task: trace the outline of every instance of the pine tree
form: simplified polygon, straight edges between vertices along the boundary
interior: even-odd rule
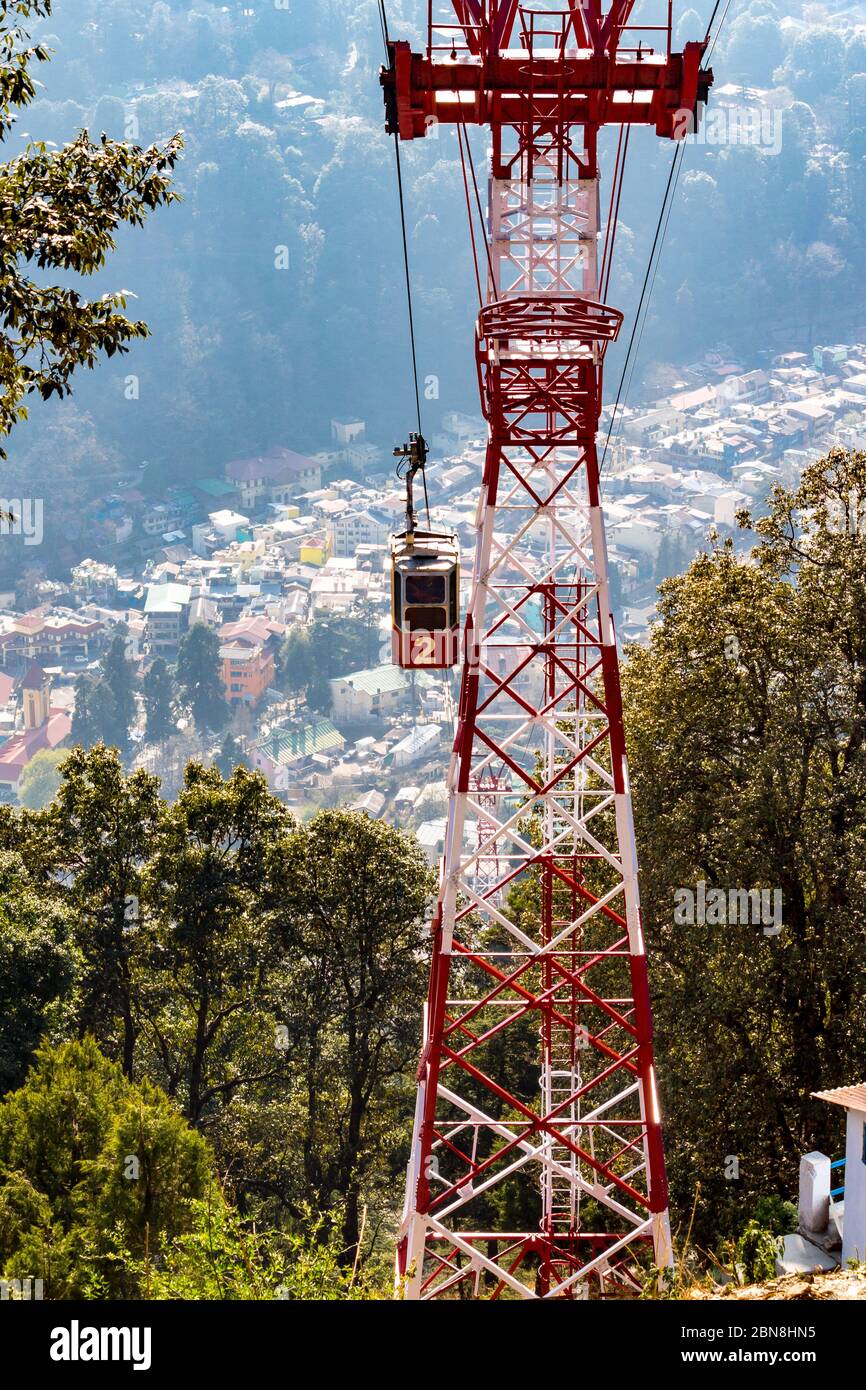
[[[249,765],[244,755],[240,741],[230,733],[226,733],[219,753],[215,760],[215,764],[225,779],[229,778],[237,766],[248,768]]]
[[[146,716],[145,738],[150,743],[159,743],[173,735],[176,731],[173,709],[175,690],[174,680],[163,657],[156,657],[144,677],[142,687]]]
[[[146,1080],[134,1085],[89,1039],[40,1049],[25,1083],[0,1103],[0,1264],[6,1276],[43,1278],[47,1298],[136,1297],[143,1291],[132,1268],[135,1260],[158,1260],[161,1244],[196,1228],[199,1200],[214,1191],[214,1162],[208,1143],[191,1129],[164,1093]]]
[[[115,698],[105,679],[88,673],[78,678],[75,687],[75,701],[71,734],[73,742],[88,750],[100,742],[119,747],[118,739],[119,725]],[[123,745],[125,752],[126,740],[124,735]]]
[[[328,679],[322,672],[316,672],[308,684],[306,698],[309,709],[316,713],[327,714],[330,710],[332,701],[330,687]]]
[[[198,730],[220,731],[227,723],[229,714],[219,667],[219,641],[217,635],[203,623],[195,623],[180,643],[177,665],[177,677],[182,699],[189,705]]]
[[[134,689],[134,668],[126,657],[126,629],[122,628],[114,636],[103,659],[102,668],[104,683],[110,692],[113,703],[104,735],[105,741],[116,746],[124,753],[128,750],[129,730],[135,716],[136,708]]]

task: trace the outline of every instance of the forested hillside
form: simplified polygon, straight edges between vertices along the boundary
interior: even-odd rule
[[[489,1184],[482,1178],[552,1121],[531,1108],[539,1103],[539,1033],[557,1012],[557,983],[544,980],[556,942],[523,952],[515,974],[496,960],[514,957],[513,926],[533,948],[542,927],[592,959],[580,977],[592,1004],[608,1006],[601,1031],[589,1037],[582,999],[567,1020],[569,1085],[584,1093],[577,1052],[590,1040],[613,1064],[644,1063],[615,1051],[611,1022],[633,1037],[659,1082],[678,1255],[694,1240],[702,1269],[759,1279],[790,1226],[799,1156],[815,1148],[838,1153],[839,1115],[813,1097],[866,1069],[866,452],[838,448],[778,484],[760,515],[734,509],[685,572],[661,583],[656,622],[623,659],[624,722],[630,751],[656,1058],[649,1058],[649,1010],[634,984],[612,1001],[585,986],[586,969],[601,965],[597,983],[627,954],[577,937],[577,898],[607,907],[619,895],[634,981],[642,968],[612,637],[597,637],[601,669],[574,655],[567,703],[547,719],[561,733],[582,722],[599,684],[609,708],[590,743],[563,756],[551,786],[562,783],[574,806],[607,785],[595,831],[618,829],[617,853],[579,854],[573,841],[575,882],[553,892],[542,852],[546,788],[522,776],[523,787],[495,786],[523,845],[488,899],[455,888],[464,939],[440,912],[434,844],[378,819],[309,738],[317,801],[289,799],[277,737],[307,717],[293,704],[273,739],[271,781],[240,762],[247,753],[219,670],[233,622],[195,620],[175,643],[172,660],[129,648],[120,624],[76,678],[74,715],[57,743],[47,747],[52,678],[30,657],[15,679],[5,673],[8,733],[20,716],[45,743],[23,768],[18,805],[0,804],[0,1281],[39,1278],[48,1299],[378,1299],[391,1293],[431,948],[449,959],[463,1018],[431,1010],[430,1051],[454,1033],[447,1064],[465,1072],[468,1118],[435,1139],[474,1171],[459,1181],[422,1162],[423,1182],[471,1197],[478,1232],[442,1261],[446,1296],[511,1293],[479,1249],[514,1227],[530,1232],[526,1273],[547,1296],[535,1264],[542,1190],[516,1179],[526,1154]],[[331,416],[364,416],[372,438],[404,437],[411,402],[392,149],[381,131],[376,0],[56,0],[29,58],[47,83],[30,106],[27,60],[8,47],[0,109],[5,231],[22,237],[2,265],[4,422],[26,398],[32,418],[14,427],[2,490],[50,495],[55,514],[74,516],[120,470],[142,469],[141,491],[217,474],[231,457],[280,444],[313,450],[326,442]],[[866,43],[848,12],[781,19],[770,0],[754,0],[734,16],[716,55],[717,78],[781,91],[778,143],[690,146],[642,348],[646,365],[682,364],[722,339],[746,360],[860,323],[866,210]],[[474,308],[459,168],[447,136],[405,150],[422,374],[439,383],[430,422],[451,408],[473,409],[475,385],[467,366]],[[310,608],[308,620],[276,625],[264,697],[302,695],[314,715],[332,710],[332,679],[362,677],[378,656],[376,609]],[[634,309],[671,150],[646,144],[629,168],[612,299]],[[684,892],[778,896],[778,916],[677,916]],[[208,738],[170,787],[137,756],[190,727]],[[397,763],[401,731],[364,777],[436,775],[448,751]],[[637,1140],[616,1135],[616,1152],[573,1150],[593,1173],[622,1183]],[[605,563],[589,585],[534,580],[535,551],[519,561],[528,594],[568,587],[604,605]],[[375,746],[387,724],[381,685],[362,724],[346,718],[352,746]],[[35,284],[94,271],[97,292],[117,292],[94,305]],[[627,1296],[663,1297],[656,1256],[641,1250]],[[421,41],[417,0],[390,0],[391,22]],[[458,781],[474,804],[475,834],[485,835],[489,786]],[[478,1043],[497,1080],[489,1088],[496,1115],[475,1122],[490,1077],[467,1058]],[[48,152],[86,125],[96,139],[54,163]],[[607,1190],[581,1182],[581,1220]],[[506,1009],[492,1024],[475,1021],[490,997]],[[565,1122],[572,1134],[598,1121],[584,1111]],[[148,610],[174,618],[170,591]],[[681,16],[683,34],[702,29],[693,11]]]
[[[257,775],[189,766],[183,791],[172,805],[160,799],[157,780],[141,772],[125,776],[116,754],[101,747],[68,756],[58,797],[46,812],[4,815],[0,856],[0,1258],[7,1279],[38,1271],[48,1297],[144,1295],[149,1268],[163,1270],[165,1296],[177,1295],[184,1267],[183,1246],[172,1264],[171,1240],[211,1231],[230,1246],[223,1294],[216,1288],[213,1258],[189,1273],[188,1297],[276,1297],[291,1252],[290,1280],[301,1276],[306,1248],[317,1249],[319,1276],[387,1258],[397,1190],[405,1161],[423,972],[421,922],[433,881],[417,845],[362,815],[331,812],[300,828]],[[248,1268],[247,1240],[264,1261],[259,1280]]]
[[[156,777],[125,770],[117,752],[100,745],[68,754],[55,800],[41,811],[3,809],[0,825],[0,1261],[13,1278],[37,1271],[50,1296],[266,1297],[352,1296],[383,1291],[402,1192],[429,945],[423,926],[435,880],[415,839],[358,813],[328,810],[299,826],[258,774],[190,765],[178,798],[163,800]],[[758,521],[753,565],[722,546],[661,587],[660,618],[647,648],[631,651],[625,685],[674,1219],[681,1243],[688,1227],[722,1265],[753,1216],[764,1234],[787,1230],[800,1153],[835,1144],[834,1118],[809,1092],[843,1082],[865,1064],[863,875],[866,697],[863,680],[866,585],[861,511],[849,516],[849,499],[866,496],[866,455],[837,453],[808,469],[797,491],[776,493],[770,515]],[[780,885],[785,910],[779,931],[710,921],[679,925],[672,910],[682,884]],[[537,1090],[537,1019],[530,1011],[501,1047],[497,1071],[527,1104]],[[530,1221],[525,1188],[517,1180],[475,1202],[481,1220],[505,1200],[512,1220]],[[536,868],[512,887],[508,913],[528,927],[540,908]]]
[[[77,383],[74,405],[43,407],[15,440],[8,489],[26,473],[29,488],[71,475],[86,486],[103,472],[150,462],[150,479],[218,473],[224,461],[280,442],[301,450],[325,446],[332,416],[363,417],[373,440],[387,445],[404,431],[410,396],[393,151],[383,132],[377,73],[383,49],[374,0],[288,0],[287,9],[260,2],[190,5],[184,0],[58,0],[50,19],[33,31],[55,53],[40,98],[17,126],[9,145],[29,137],[63,143],[81,126],[146,143],[184,131],[186,148],[176,182],[185,202],[153,220],[145,250],[127,238],[101,287],[131,289],[161,348],[139,345],[127,360]],[[780,135],[768,128],[757,146],[699,143],[688,150],[643,343],[643,361],[685,360],[721,340],[752,356],[772,344],[797,345],[859,322],[858,270],[864,251],[866,191],[866,40],[854,30],[851,11],[783,19],[771,0],[755,0],[734,12],[713,57],[717,85],[735,81],[787,88]],[[460,168],[453,135],[404,149],[422,374],[439,377],[439,398],[428,405],[431,426],[449,409],[476,409],[476,388],[467,360],[475,307]],[[633,313],[671,153],[662,142],[636,140],[622,203],[612,301]],[[421,3],[390,0],[391,25],[420,42]],[[688,9],[677,22],[680,39],[700,31],[707,17]],[[485,150],[480,134],[473,149],[480,168]]]

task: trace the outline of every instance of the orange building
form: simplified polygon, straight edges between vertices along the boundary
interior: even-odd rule
[[[273,684],[275,671],[274,654],[259,643],[251,644],[237,639],[224,645],[220,649],[222,664],[222,678],[225,688],[227,701],[232,705],[246,704],[253,706],[259,703],[268,687]]]

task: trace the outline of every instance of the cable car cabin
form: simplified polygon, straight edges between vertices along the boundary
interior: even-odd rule
[[[404,669],[446,669],[454,666],[458,659],[460,622],[459,601],[459,546],[454,533],[417,530],[410,536],[405,532],[391,539],[392,573],[392,659]]]

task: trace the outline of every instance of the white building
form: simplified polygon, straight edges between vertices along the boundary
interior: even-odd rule
[[[310,587],[311,610],[315,613],[324,611],[335,612],[347,612],[367,598],[371,579],[369,572],[349,571],[341,572],[332,568],[314,577]]]
[[[223,509],[209,514],[210,528],[225,540],[232,541],[236,539],[238,531],[247,528],[250,520],[245,516],[230,509]]]
[[[416,837],[424,852],[431,867],[436,867],[443,850],[448,821],[444,818],[434,820],[426,821],[417,828]]]
[[[330,680],[333,715],[335,719],[348,721],[370,719],[398,711],[404,702],[410,684],[405,671],[390,663]]]
[[[843,1239],[841,1261],[843,1268],[851,1258],[861,1262],[866,1261],[866,1082],[815,1093],[815,1097],[844,1108],[846,1112],[846,1146],[844,1170],[844,1196]]]
[[[342,558],[355,557],[359,545],[372,546],[386,545],[392,529],[392,520],[390,516],[371,509],[350,509],[328,518],[329,549],[333,557]]]
[[[397,743],[391,751],[391,759],[395,768],[404,767],[423,760],[437,749],[441,738],[441,727],[435,724],[416,725],[406,736]]]

